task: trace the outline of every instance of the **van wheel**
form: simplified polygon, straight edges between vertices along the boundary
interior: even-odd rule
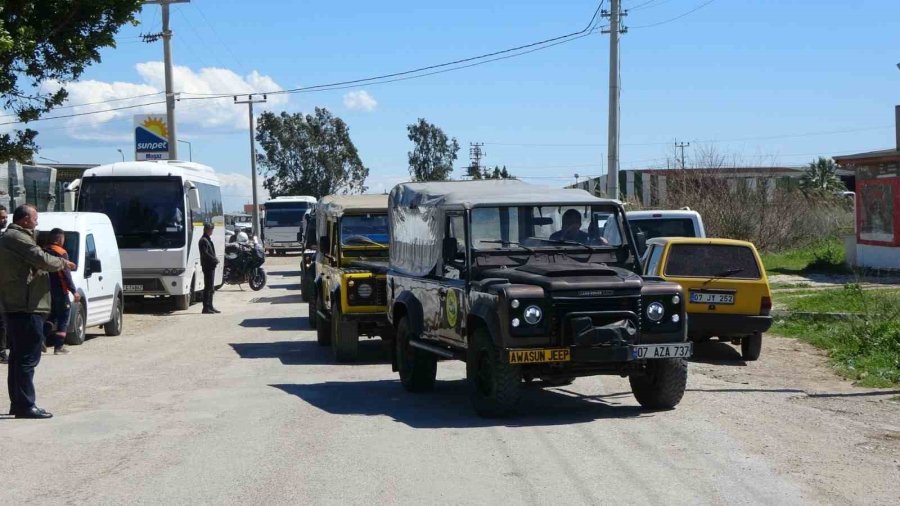
[[[411,347],[409,343],[412,336],[407,317],[402,317],[398,323],[395,342],[396,361],[401,382],[405,390],[412,392],[425,392],[433,390],[436,378],[437,360],[436,356],[423,350]]]
[[[743,360],[748,361],[756,361],[759,357],[761,353],[762,339],[762,333],[756,333],[749,336],[744,336],[741,340],[741,351]]]
[[[672,409],[681,401],[685,391],[688,373],[687,360],[680,359],[659,359],[647,361],[645,373],[638,375],[631,375],[629,379],[634,396],[642,407],[650,409]]]
[[[86,319],[83,307],[79,305],[74,315],[74,323],[71,327],[71,331],[67,333],[65,340],[66,344],[73,345],[79,345],[83,344],[85,340],[86,324]]]
[[[332,302],[331,319],[331,334],[332,348],[335,361],[340,362],[351,362],[356,360],[358,355],[359,335],[345,334],[345,322],[342,321],[342,316],[339,305],[339,302],[336,300]]]
[[[104,325],[104,331],[107,336],[117,336],[121,334],[123,326],[123,303],[121,297],[117,296],[115,299],[111,320]]]
[[[513,413],[521,395],[522,385],[522,371],[520,366],[512,365],[502,360],[499,352],[493,344],[488,331],[485,327],[479,327],[474,332],[471,346],[469,347],[466,365],[467,381],[470,399],[477,414],[483,417],[500,417],[507,416]]]

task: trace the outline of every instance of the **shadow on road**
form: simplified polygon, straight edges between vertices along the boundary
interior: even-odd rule
[[[273,317],[271,318],[251,318],[243,320],[239,325],[246,328],[265,328],[271,331],[310,330],[309,317]]]
[[[172,315],[175,314],[174,301],[169,297],[146,297],[140,298],[126,297],[125,300],[124,312],[134,314],[144,314],[162,316]]]
[[[284,304],[295,303],[302,303],[302,298],[300,294],[293,294],[289,295],[278,296],[264,297],[259,297],[251,299],[251,302],[256,303]]]
[[[292,271],[284,271],[266,272],[269,277],[277,276],[288,277],[298,277],[302,275],[302,271],[298,270]]]
[[[696,342],[693,345],[693,353],[689,361],[714,365],[733,366],[746,366],[747,364],[742,358],[741,353],[728,342],[712,341]]]
[[[235,343],[229,344],[241,358],[252,359],[279,359],[283,365],[326,365],[345,366],[381,364],[386,364],[390,362],[390,354],[380,339],[372,339],[359,342],[359,356],[356,362],[337,364],[333,358],[331,348],[320,346],[315,341],[285,341],[266,343]]]
[[[563,390],[525,389],[516,416],[504,419],[485,419],[478,417],[470,407],[465,380],[438,381],[433,393],[415,395],[405,392],[398,380],[373,380],[354,382],[329,382],[317,384],[279,384],[271,386],[293,395],[326,412],[337,415],[386,416],[414,428],[454,428],[504,426],[546,426],[585,423],[607,418],[631,418],[651,415],[637,406],[623,406],[591,396],[582,396]]]
[[[842,393],[838,392],[832,393],[810,393],[803,389],[789,388],[774,388],[770,389],[760,388],[723,388],[719,389],[687,389],[688,392],[715,393],[788,393],[801,394],[809,398],[832,398],[855,397],[864,397],[869,396],[873,397],[884,396],[892,396],[900,394],[900,390],[869,391],[865,392],[854,392]]]
[[[268,284],[267,286],[272,289],[300,290],[302,286],[298,283],[287,283],[285,284]]]

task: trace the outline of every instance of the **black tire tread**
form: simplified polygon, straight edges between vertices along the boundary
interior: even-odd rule
[[[629,379],[634,396],[642,407],[649,409],[672,409],[682,400],[686,387],[688,371],[687,360],[680,359],[665,359],[651,360],[647,362],[647,370],[645,375],[631,375]]]
[[[761,353],[762,343],[762,334],[754,334],[752,335],[743,337],[741,340],[741,347],[742,359],[745,361],[757,361]]]
[[[344,336],[342,329],[343,322],[338,300],[332,301],[331,320],[331,338],[333,354],[335,361],[342,363],[352,362],[356,360],[358,355],[359,336]]]
[[[480,416],[488,418],[498,418],[512,415],[515,411],[521,396],[522,388],[522,372],[519,366],[512,365],[501,360],[486,328],[482,327],[475,330],[469,352],[469,358],[467,362],[467,381],[470,393],[470,399],[476,412]],[[478,388],[477,371],[475,365],[477,358],[485,348],[490,358],[487,362],[493,369],[491,394],[486,396]]]
[[[111,320],[103,326],[105,335],[113,337],[121,334],[124,321],[124,304],[120,296],[116,296]],[[117,320],[120,316],[123,320]]]
[[[404,389],[413,393],[419,393],[432,391],[435,385],[437,365],[437,357],[428,352],[410,347],[408,343],[410,336],[408,319],[404,317],[398,322],[395,342],[397,355],[398,371]],[[404,364],[400,355],[401,347],[405,347],[411,358],[409,365]],[[408,366],[409,370],[405,371]]]

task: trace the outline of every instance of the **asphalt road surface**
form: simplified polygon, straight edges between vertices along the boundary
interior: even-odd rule
[[[46,355],[37,372],[38,404],[56,414],[51,421],[31,421],[0,417],[0,504],[801,504],[898,504],[900,495],[900,391],[861,390],[833,376],[820,353],[792,340],[767,338],[760,362],[744,364],[732,347],[717,343],[698,349],[684,401],[673,411],[647,412],[638,407],[624,378],[582,378],[566,388],[529,388],[518,416],[500,421],[479,419],[472,413],[465,395],[463,363],[440,362],[436,391],[421,396],[404,393],[378,340],[364,342],[359,365],[332,365],[329,350],[318,347],[307,323],[307,306],[300,301],[297,257],[268,260],[269,286],[259,293],[227,286],[216,295],[221,315],[201,315],[199,305],[183,312],[168,312],[165,305],[151,301],[129,307],[122,337],[110,338],[99,333],[67,356]]]

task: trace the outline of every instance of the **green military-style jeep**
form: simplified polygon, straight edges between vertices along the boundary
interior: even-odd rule
[[[309,298],[309,318],[315,321],[318,343],[323,346],[332,345],[335,361],[344,362],[357,359],[359,336],[390,338],[393,334],[386,317],[386,290],[385,277],[388,255],[387,195],[334,195],[323,198],[318,204],[315,215],[318,244],[315,259],[315,269],[306,271],[315,273],[314,291]]]
[[[693,349],[687,339],[682,288],[677,284],[642,276],[637,250],[620,202],[597,198],[584,191],[539,187],[513,180],[399,184],[391,191],[389,205],[391,237],[387,295],[388,315],[396,333],[393,365],[407,391],[427,391],[434,387],[437,362],[441,359],[465,360],[470,397],[476,412],[483,416],[503,416],[514,411],[524,382],[540,379],[542,385],[563,385],[580,376],[607,374],[628,376],[637,402],[650,409],[672,408],[681,401],[687,381],[687,358]]]

